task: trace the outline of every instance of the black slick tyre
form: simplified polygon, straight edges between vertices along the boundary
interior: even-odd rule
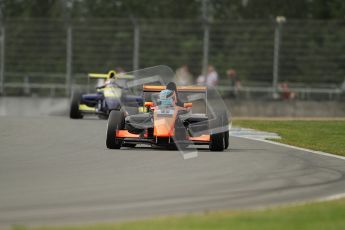
[[[80,110],[79,111],[79,107],[81,95],[79,92],[73,92],[73,94],[70,107],[70,118],[73,119],[79,119],[83,118],[83,116]]]
[[[224,138],[224,133],[222,132],[220,133],[216,133],[211,135],[210,138],[210,142],[209,147],[210,151],[223,151],[225,147]]]
[[[110,112],[108,120],[107,131],[106,144],[107,148],[112,149],[120,149],[122,145],[123,139],[124,138],[117,138],[116,135],[116,131],[119,130],[123,129],[125,124],[125,118],[124,113],[125,112],[121,111],[114,110]]]

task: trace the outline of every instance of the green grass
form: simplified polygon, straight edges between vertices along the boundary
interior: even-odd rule
[[[282,230],[289,229],[318,230],[325,229],[329,230],[336,229],[336,230],[345,229],[345,199],[340,200],[324,202],[295,206],[274,208],[265,211],[239,212],[217,212],[199,215],[189,215],[181,217],[170,217],[124,223],[112,224],[104,224],[74,227],[44,227],[36,228],[14,227],[14,229],[19,230],[33,229],[38,230],[115,230],[119,229],[128,230],[173,230],[198,229],[202,230],[221,229],[228,229],[241,230],[246,229],[250,230],[255,229],[275,230],[277,229]]]
[[[305,148],[322,151],[339,155],[345,156],[345,121],[343,120],[334,121],[316,120],[311,121],[299,120],[281,120],[283,121],[275,120],[235,120],[233,123],[234,126],[238,126],[256,129],[258,130],[274,132],[278,134],[283,138],[275,141]]]

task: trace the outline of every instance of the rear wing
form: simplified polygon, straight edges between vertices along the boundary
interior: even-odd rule
[[[179,93],[179,97],[180,101],[184,102],[186,106],[187,107],[191,107],[192,103],[193,105],[193,112],[196,113],[207,113],[207,87],[205,86],[177,86],[177,90]],[[151,102],[152,100],[152,95],[166,89],[166,86],[162,85],[144,85],[143,88],[143,97],[145,102]]]
[[[121,73],[117,74],[114,70],[112,70],[105,74],[101,73],[89,73],[88,76],[90,78],[107,79],[113,78],[114,77],[116,79],[133,79],[134,77],[135,76]]]
[[[206,93],[207,89],[207,87],[205,86],[177,86],[177,91],[180,92],[191,92]],[[167,88],[165,87],[167,86],[159,85],[144,85],[143,87],[143,91],[146,92],[159,92]]]

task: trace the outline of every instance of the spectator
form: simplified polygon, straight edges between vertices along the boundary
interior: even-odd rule
[[[191,73],[190,74],[189,69],[187,65],[182,65],[181,67],[176,70],[176,74],[175,79],[177,85],[191,85],[193,81],[193,77]]]
[[[197,84],[199,85],[216,86],[218,83],[218,74],[215,69],[212,65],[209,65],[207,69],[207,71],[206,76],[202,75],[200,75],[197,79]]]
[[[290,100],[295,98],[295,93],[290,90],[287,82],[284,82],[280,84],[281,96],[282,99],[286,100]]]
[[[241,87],[241,83],[238,77],[235,69],[228,69],[226,72],[227,77],[229,81],[229,86],[230,84],[231,90],[229,96],[235,98],[238,96],[238,92]]]

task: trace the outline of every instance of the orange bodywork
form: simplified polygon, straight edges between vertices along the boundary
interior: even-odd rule
[[[158,116],[157,114],[157,110],[154,111],[154,136],[161,137],[170,137],[174,135],[174,130],[175,122],[178,110],[179,109],[176,109],[171,117]]]
[[[177,113],[179,109],[184,109],[180,107],[176,107],[174,114],[171,117],[157,116],[156,109],[157,108],[152,106],[151,102],[147,102],[147,106],[151,106],[151,109],[154,110],[154,136],[161,137],[169,137],[174,136],[174,129]],[[207,90],[207,86],[177,86],[177,91],[190,91],[192,92],[197,91],[201,91],[203,92]],[[167,88],[163,85],[144,85],[143,88],[144,91],[153,92],[159,92]],[[185,103],[185,108],[190,108],[192,107],[192,103]]]
[[[174,132],[174,125],[170,126],[166,124],[162,124],[156,127],[159,129],[154,129],[158,131],[153,135],[160,137],[168,137],[173,136]],[[117,130],[116,133],[116,137],[119,138],[138,138],[141,136],[138,134],[133,134],[128,132],[128,130]],[[202,136],[193,137],[189,137],[190,142],[191,141],[208,142],[210,141],[210,135],[200,135]],[[147,134],[145,134],[144,137],[147,137]]]
[[[154,106],[153,102],[148,101],[143,105],[146,107],[150,107],[151,110],[153,110],[154,125],[153,134],[156,137],[171,137],[175,135],[175,123],[178,112],[180,109],[191,108],[193,103],[184,103],[185,108],[177,106],[175,107],[174,112],[171,116],[161,116],[157,114],[158,107]],[[197,91],[201,91],[203,92],[207,90],[207,86],[178,86],[177,89],[179,91],[190,91],[192,92]],[[125,138],[138,138],[141,136],[137,134],[132,134],[125,130],[116,130],[116,137]],[[159,92],[167,88],[166,86],[160,85],[144,85],[143,88],[144,91],[155,92]],[[210,135],[202,135],[197,137],[189,137],[189,141],[193,141],[210,142]],[[143,137],[147,137],[147,133],[145,133]]]
[[[146,107],[150,107],[154,106],[153,102],[147,101],[144,103],[145,108]]]
[[[194,137],[189,137],[190,142],[191,141],[195,141],[208,142],[210,141],[210,135],[200,135],[202,136]]]
[[[118,138],[120,137],[121,138],[139,138],[139,134],[133,134],[128,132],[128,130],[116,130],[115,136]]]

